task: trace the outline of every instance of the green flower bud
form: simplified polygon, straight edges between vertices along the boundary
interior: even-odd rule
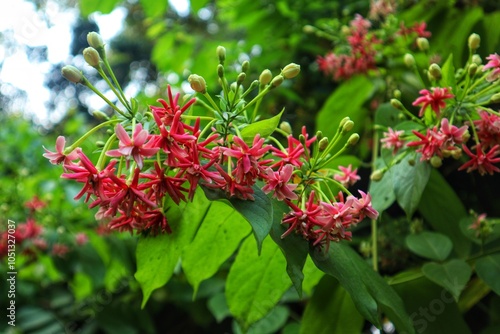
[[[242,64],[242,72],[247,73],[249,69],[250,64],[248,60],[245,60]]]
[[[222,46],[218,46],[216,50],[216,51],[219,61],[220,64],[224,64],[224,62],[226,58],[226,49]]]
[[[319,142],[319,150],[322,151],[323,151],[328,147],[329,141],[327,137],[323,137]]]
[[[97,110],[96,110],[92,112],[92,115],[99,120],[109,120],[108,114],[107,116],[104,112]]]
[[[319,140],[320,140],[324,137],[322,131],[321,132],[320,130],[316,132],[316,139]]]
[[[395,109],[402,110],[404,109],[404,107],[402,103],[398,99],[394,98],[390,100],[391,106],[395,108]]]
[[[385,171],[381,169],[379,169],[374,171],[373,171],[371,175],[370,176],[370,180],[375,181],[375,182],[379,181],[383,178]]]
[[[297,76],[300,72],[300,65],[293,63],[289,63],[282,71],[282,75],[287,79],[291,79]]]
[[[471,63],[468,68],[468,72],[470,77],[473,77],[476,73],[478,68],[477,64],[473,63]]]
[[[96,146],[99,148],[103,148],[105,146],[105,142],[101,141],[96,141]]]
[[[283,82],[284,81],[284,77],[281,75],[277,75],[279,76],[274,77],[271,82],[272,87],[276,87],[280,86]]]
[[[357,144],[359,140],[360,137],[359,134],[355,133],[353,134],[349,137],[348,141],[347,141],[349,145],[353,146]]]
[[[430,164],[435,168],[439,168],[442,164],[442,159],[438,156],[433,156],[430,160]]]
[[[433,78],[434,80],[438,80],[440,79],[442,75],[440,66],[438,64],[434,63],[430,65],[428,72],[432,79]]]
[[[462,150],[457,148],[457,149],[451,151],[451,155],[453,159],[457,160],[461,158],[462,154]],[[470,135],[469,136],[470,138]]]
[[[339,126],[341,128],[343,128],[344,124],[348,121],[350,121],[350,118],[349,117],[345,117],[340,121]]]
[[[79,71],[76,67],[69,65],[67,65],[62,68],[61,72],[62,76],[68,80],[69,81],[77,84],[79,83],[83,83],[84,81],[84,77],[81,71]]]
[[[246,76],[247,75],[243,72],[242,72],[238,75],[237,80],[237,85],[239,85],[245,80]]]
[[[343,124],[342,129],[342,134],[344,134],[350,131],[351,131],[354,126],[354,122],[352,120],[348,120]]]
[[[259,77],[259,81],[261,85],[266,85],[271,82],[272,78],[272,74],[270,70],[269,69],[265,69],[260,75]]]
[[[99,68],[100,66],[100,57],[98,51],[92,47],[88,47],[83,50],[83,56],[86,62],[91,66],[95,68]]]
[[[411,166],[415,166],[416,162],[415,159],[412,158],[408,160],[408,164]]]
[[[478,49],[480,45],[480,37],[478,34],[474,33],[473,33],[469,36],[468,41],[468,46],[470,50],[474,51]]]
[[[413,55],[409,53],[406,53],[404,56],[404,61],[405,65],[409,68],[413,68],[414,67],[416,63],[415,59]]]
[[[103,48],[104,47],[104,43],[101,36],[98,33],[94,32],[89,32],[87,35],[87,40],[89,45],[94,48],[97,49]]]
[[[472,57],[472,63],[474,63],[479,66],[480,65],[482,64],[482,60],[480,56],[476,54],[475,53]]]
[[[397,90],[394,90],[393,94],[394,98],[399,100],[400,99],[402,94],[400,90],[396,89]]]
[[[310,25],[305,25],[303,28],[303,32],[307,34],[311,34],[315,32],[316,30],[316,28]]]
[[[188,82],[189,82],[192,89],[196,92],[204,94],[206,93],[206,83],[203,77],[200,76],[195,74],[193,74],[188,77]]]
[[[222,64],[219,64],[217,68],[217,73],[219,78],[223,78],[224,76],[224,68]]]
[[[419,49],[419,50],[424,51],[428,50],[429,48],[429,43],[427,39],[428,38],[420,37],[418,38],[417,38],[416,42]]]
[[[292,134],[292,130],[291,126],[289,122],[284,121],[280,123],[279,127],[280,129],[288,134]]]
[[[490,99],[490,102],[495,103],[499,103],[500,101],[500,93],[498,93],[494,94]]]

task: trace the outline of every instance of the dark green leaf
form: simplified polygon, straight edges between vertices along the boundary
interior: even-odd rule
[[[400,115],[401,111],[395,108],[389,103],[384,103],[379,106],[375,112],[375,116],[374,120],[375,124],[387,127],[393,128],[401,122]]]
[[[410,165],[409,161],[414,158],[410,155],[408,155],[398,164],[391,168],[391,172],[394,192],[398,203],[408,216],[411,217],[417,208],[429,178],[431,171],[431,167],[429,163],[425,162],[415,161],[414,165]]]
[[[396,198],[393,187],[393,182],[390,168],[384,175],[382,179],[378,181],[370,181],[369,190],[367,191],[371,194],[372,200],[372,207],[380,213],[391,206],[394,202]],[[375,162],[375,169],[383,168],[385,165],[382,159],[378,158]]]
[[[483,240],[477,236],[477,230],[469,227],[473,224],[475,218],[472,216],[468,216],[460,219],[460,228],[463,234],[470,240],[477,244],[481,244],[486,245],[500,238],[500,224],[495,224],[492,228],[491,234]]]
[[[450,87],[452,88],[452,93],[457,94],[456,88],[455,69],[454,65],[453,64],[453,54],[450,54],[446,61],[442,67],[442,77],[440,81],[440,86],[445,88]]]
[[[453,247],[451,240],[446,236],[442,234],[434,232],[425,231],[418,234],[408,235],[406,238],[406,244],[410,250],[414,253],[418,255],[432,260],[443,261],[447,258],[451,251]]]
[[[217,321],[219,323],[227,317],[231,314],[227,305],[225,294],[222,292],[212,296],[207,302],[207,306],[210,311]]]
[[[252,123],[247,126],[241,130],[241,136],[244,141],[248,144],[252,144],[253,141],[256,135],[259,134],[261,138],[266,138],[270,136],[276,129],[279,125],[283,110],[280,113],[270,118]]]
[[[363,317],[359,314],[353,301],[345,289],[334,279],[326,274],[315,289],[311,299],[307,304],[302,318],[300,334],[306,334],[313,333],[317,334],[346,333],[360,333],[362,329],[364,321]]]
[[[476,266],[475,268],[478,275],[497,295],[500,295],[500,254],[491,255],[482,257],[476,261]]]
[[[446,235],[452,240],[455,252],[460,256],[467,256],[470,251],[471,243],[462,233],[459,226],[460,220],[467,215],[465,208],[456,194],[446,181],[437,170],[432,170],[430,177],[421,199],[418,209],[421,214],[428,223],[437,231]]]
[[[317,267],[326,273],[336,278],[347,291],[350,295],[359,312],[370,322],[380,328],[381,324],[379,316],[379,310],[385,313],[388,317],[395,325],[398,331],[406,331],[410,333],[414,333],[409,317],[406,313],[401,299],[379,274],[373,271],[363,259],[353,250],[348,246],[341,243],[332,243],[327,254],[316,248],[310,249],[310,254]]]
[[[464,260],[458,259],[454,259],[444,263],[440,264],[432,262],[430,263],[426,263],[422,268],[423,274],[432,281],[443,287],[451,293],[457,302],[461,292],[469,280],[472,273],[472,269]]]

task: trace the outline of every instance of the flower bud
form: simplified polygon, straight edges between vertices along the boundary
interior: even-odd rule
[[[348,120],[343,124],[342,129],[342,134],[344,134],[350,131],[351,131],[354,126],[354,122],[352,120]]]
[[[284,77],[282,75],[278,75],[272,79],[271,83],[272,87],[276,87],[280,86],[283,82],[284,81]]]
[[[99,68],[100,66],[100,57],[97,51],[97,50],[92,47],[88,47],[83,50],[83,56],[86,62],[91,66],[95,68]]]
[[[411,166],[415,166],[416,162],[415,159],[412,158],[408,160],[408,164]]]
[[[499,103],[500,101],[500,93],[498,93],[494,94],[490,99],[490,102],[495,103]]]
[[[282,74],[286,79],[290,79],[296,77],[300,72],[300,65],[294,63],[290,63],[283,68],[282,73]]]
[[[343,128],[344,124],[348,121],[350,121],[350,118],[347,116],[345,117],[341,120],[339,124],[339,128]]]
[[[318,130],[316,133],[316,140],[320,140],[324,137],[322,131]]]
[[[303,32],[307,34],[311,34],[315,32],[316,30],[317,29],[313,26],[309,25],[305,25],[303,28]]]
[[[200,76],[195,74],[193,74],[188,77],[188,82],[189,82],[192,89],[196,92],[204,94],[206,93],[206,83],[203,77]]]
[[[456,160],[460,159],[462,155],[462,150],[459,148],[456,149],[451,151],[451,156]]]
[[[220,64],[224,64],[224,62],[226,58],[226,49],[222,46],[218,46],[216,50],[216,53],[218,57],[219,61]]]
[[[104,43],[101,36],[98,33],[94,32],[89,32],[87,35],[87,40],[89,45],[94,48],[97,49],[103,48],[104,47]]]
[[[433,156],[430,160],[430,164],[435,168],[439,168],[442,164],[442,159],[438,156]]]
[[[477,64],[473,63],[471,63],[468,68],[468,73],[470,77],[473,77],[476,73],[478,68]]]
[[[385,171],[381,169],[379,169],[374,171],[373,171],[371,175],[370,176],[370,180],[375,181],[375,182],[379,181],[383,178]]]
[[[271,82],[272,78],[272,74],[270,70],[269,69],[265,69],[260,75],[259,77],[259,81],[261,85],[266,85]]]
[[[84,77],[81,71],[80,71],[75,67],[70,65],[66,65],[61,69],[61,73],[63,77],[67,79],[69,81],[75,83],[83,83],[84,81]]]
[[[394,98],[390,100],[391,106],[395,108],[395,109],[402,110],[404,109],[404,107],[402,103],[397,99]]]
[[[241,83],[245,80],[246,76],[247,75],[243,72],[242,72],[238,75],[237,80],[237,85],[241,85]]]
[[[430,65],[428,72],[432,79],[433,78],[434,80],[438,80],[440,79],[442,75],[441,73],[441,69],[439,65],[435,63],[434,63]]]
[[[292,134],[292,130],[291,126],[289,122],[284,121],[280,123],[279,127],[280,129],[288,134]]]
[[[92,112],[92,115],[99,120],[109,120],[108,114],[107,116],[104,112],[97,110],[96,110]]]
[[[319,142],[319,149],[320,151],[324,151],[328,146],[329,142],[327,137],[322,138]]]
[[[462,135],[462,139],[463,143],[466,143],[470,138],[470,133],[467,131]]]
[[[406,53],[404,56],[404,61],[405,65],[409,68],[413,68],[414,67],[416,63],[415,59],[413,55],[409,53]]]
[[[480,45],[480,37],[478,34],[474,33],[473,33],[469,36],[468,41],[468,46],[470,50],[474,51],[478,49]]]
[[[96,141],[96,146],[99,148],[103,148],[105,146],[105,142],[103,141]]]
[[[472,57],[472,63],[474,63],[479,66],[480,65],[482,64],[482,60],[480,56],[476,54],[475,53]]]
[[[353,146],[357,144],[359,140],[360,137],[359,134],[355,133],[353,133],[349,138],[347,142],[348,142],[349,145]]]
[[[396,89],[397,90],[394,90],[393,94],[394,98],[399,100],[400,99],[402,94],[400,90]]]
[[[245,60],[242,64],[242,72],[247,73],[249,69],[250,64],[248,60]]]
[[[223,78],[224,76],[224,68],[222,64],[219,64],[217,68],[217,73],[219,78]]]
[[[429,43],[427,39],[428,38],[420,37],[418,38],[417,38],[416,42],[419,49],[419,50],[424,51],[428,50],[429,48]]]

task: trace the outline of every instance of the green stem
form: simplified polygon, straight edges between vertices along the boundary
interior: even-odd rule
[[[105,153],[107,152],[113,143],[116,139],[116,135],[114,132],[109,138],[106,143],[100,155],[97,163],[96,166],[98,170],[102,170],[104,167],[104,166],[106,155]]]
[[[110,75],[118,90],[120,94],[125,102],[124,106],[132,113],[132,109],[121,88],[111,68],[107,59],[107,57],[106,56],[103,60],[105,66]]]
[[[376,219],[371,219],[371,225],[372,259],[372,264],[374,271],[378,272],[378,225]],[[374,131],[373,136],[372,160],[371,165],[372,163],[372,170],[376,170],[376,160],[378,155],[379,147],[379,135],[378,131]]]
[[[84,77],[83,78],[83,83],[81,83],[89,88],[100,97],[110,106],[118,113],[124,117],[130,119],[130,117],[129,117],[122,112],[118,107],[107,98],[98,90]]]
[[[103,68],[99,67],[97,69],[98,72],[101,76],[106,82],[115,95],[123,105],[127,108],[128,108],[128,105],[126,101],[122,96],[116,89],[115,87],[111,82],[106,74],[102,69]]]
[[[102,123],[93,128],[86,133],[74,143],[69,147],[64,150],[64,153],[67,154],[71,153],[72,151],[81,145],[81,143],[85,141],[88,137],[98,130],[106,126],[119,122],[118,118],[113,120],[110,120]]]
[[[210,95],[206,91],[203,95],[205,96],[210,103],[214,109],[215,110],[222,116],[222,112],[218,105],[215,102]]]

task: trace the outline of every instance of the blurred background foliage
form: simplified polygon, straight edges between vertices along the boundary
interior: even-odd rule
[[[23,117],[23,102],[27,94],[4,82],[0,102],[0,167],[1,175],[0,210],[3,221],[10,219],[19,224],[26,222],[30,214],[41,227],[48,247],[40,249],[28,244],[19,245],[16,265],[19,273],[17,283],[17,327],[7,329],[14,333],[205,333],[240,332],[238,324],[231,319],[222,293],[229,266],[224,266],[217,275],[202,284],[194,302],[191,289],[180,271],[165,287],[155,292],[144,310],[140,309],[142,295],[134,278],[136,237],[111,233],[98,229],[94,217],[95,212],[73,199],[79,189],[73,184],[60,179],[61,168],[50,165],[42,156],[42,146],[52,149],[57,135],[65,133],[69,143],[80,136],[96,122],[90,115],[89,92],[68,82],[59,75],[62,64],[51,64],[45,80],[46,88],[50,89],[49,111],[64,110],[64,114],[49,118],[48,123]],[[274,116],[285,106],[285,116],[296,132],[305,124],[311,133],[318,129],[328,132],[328,128],[350,113],[350,107],[366,110],[357,130],[362,134],[369,131],[373,101],[386,102],[395,88],[403,91],[403,103],[410,104],[420,88],[411,82],[402,66],[402,59],[393,59],[393,71],[386,75],[371,77],[359,85],[367,90],[365,98],[358,98],[358,85],[343,85],[346,94],[333,96],[340,85],[319,72],[316,59],[332,49],[332,40],[320,35],[304,32],[304,26],[311,25],[321,29],[348,24],[355,13],[368,16],[370,1],[250,0],[190,0],[189,12],[178,12],[167,1],[67,0],[58,4],[64,8],[80,10],[80,17],[72,26],[73,38],[71,48],[72,63],[83,69],[91,81],[98,81],[96,73],[83,64],[81,52],[87,45],[86,34],[100,29],[90,14],[97,12],[108,14],[119,6],[127,11],[121,31],[108,44],[112,66],[126,92],[137,97],[144,108],[164,96],[167,83],[190,94],[186,79],[191,73],[202,74],[214,96],[218,91],[216,46],[223,45],[227,50],[227,60],[235,79],[243,61],[250,60],[250,83],[266,68],[276,74],[290,62],[301,64],[301,75],[281,87],[263,101],[262,109]],[[482,36],[480,52],[483,58],[499,50],[500,38],[500,4],[495,0],[397,1],[399,10],[398,19],[408,24],[425,21],[431,34],[429,52],[444,60],[453,51],[456,67],[465,62],[467,37],[472,31]],[[293,293],[287,293],[277,308],[250,328],[251,333],[308,333],[299,325],[306,304]],[[457,310],[446,310],[446,322],[458,326],[458,332],[479,332],[489,325],[497,325],[482,333],[493,333],[499,324],[500,298],[493,296],[475,308],[463,308],[464,321]],[[408,233],[407,222],[394,217],[380,232],[382,270],[392,274],[415,260],[404,248],[399,232]],[[467,183],[453,182],[455,189],[468,206],[500,216],[495,185],[470,176]],[[409,287],[400,293],[427,305],[438,288],[427,281],[418,286],[419,296]],[[47,50],[42,47],[24,48],[32,62],[47,62]],[[370,136],[365,136],[356,155],[365,162],[370,154]],[[24,204],[36,196],[48,205],[33,214]],[[8,32],[1,32],[0,38],[6,47],[20,48]],[[470,195],[466,186],[471,183],[484,185],[479,198]],[[66,254],[58,255],[52,251],[55,243],[68,246]],[[32,0],[41,16],[48,2]],[[2,283],[0,307],[6,307],[6,286]],[[81,245],[76,242],[76,235],[83,231],[89,240]],[[326,283],[322,280],[317,291],[324,291]],[[6,322],[2,321],[0,331],[7,331]],[[364,332],[370,331],[370,324],[363,324]],[[393,86],[397,79],[402,79],[400,86]],[[450,173],[451,181],[460,177]],[[5,269],[0,278],[5,282]],[[320,113],[329,115],[318,119]]]

